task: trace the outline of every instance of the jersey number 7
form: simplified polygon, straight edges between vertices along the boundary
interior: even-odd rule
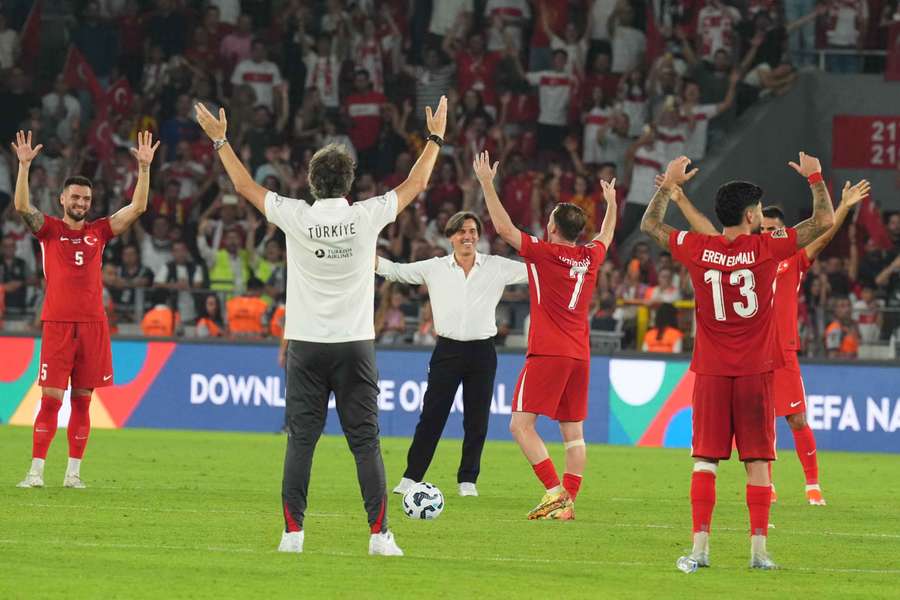
[[[572,266],[569,272],[569,277],[576,280],[573,292],[568,305],[568,310],[574,310],[576,306],[583,287],[585,275],[589,267],[582,265],[578,266]]]

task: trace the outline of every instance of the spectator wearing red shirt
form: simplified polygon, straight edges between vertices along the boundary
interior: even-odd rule
[[[451,161],[445,160],[439,170],[438,182],[427,192],[426,199],[426,213],[429,219],[433,219],[446,203],[452,204],[454,213],[461,210],[463,197],[462,191],[460,187],[457,183],[457,176],[455,168]]]
[[[511,219],[516,226],[523,229],[531,229],[535,223],[540,223],[539,208],[533,205],[534,179],[533,174],[526,170],[525,161],[521,153],[516,152],[511,155],[508,165],[508,175],[504,180],[501,192],[504,207],[509,214]]]
[[[481,95],[485,104],[493,108],[497,106],[497,96],[495,87],[495,76],[498,65],[502,57],[498,52],[485,52],[485,41],[482,34],[476,32],[469,36],[465,48],[459,48],[460,41],[451,35],[446,36],[443,43],[443,49],[450,56],[455,56],[455,62],[457,66],[457,89],[460,95],[464,95],[468,90],[475,90]]]
[[[387,102],[387,98],[381,93],[373,90],[368,72],[362,69],[357,69],[354,75],[354,92],[344,99],[344,112],[349,117],[351,124],[349,136],[357,151],[359,170],[364,171],[373,168],[377,161],[378,142],[382,121],[382,106]]]

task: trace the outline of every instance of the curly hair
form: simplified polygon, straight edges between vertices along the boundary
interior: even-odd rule
[[[763,190],[757,185],[744,181],[732,181],[722,185],[718,190],[715,202],[715,212],[722,225],[728,227],[740,225],[745,211],[749,208],[759,203],[763,195]]]
[[[308,182],[313,196],[317,199],[345,197],[350,191],[354,180],[355,163],[347,150],[343,145],[335,144],[329,144],[317,151],[310,160],[308,172]]]

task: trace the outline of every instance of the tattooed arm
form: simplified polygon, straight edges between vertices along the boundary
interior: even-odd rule
[[[795,227],[797,234],[797,246],[803,249],[821,236],[834,224],[834,210],[828,189],[823,180],[810,185],[813,197],[813,213],[810,218],[800,223]],[[789,162],[789,165],[801,175],[807,178],[816,173],[821,173],[821,167],[818,159],[802,152],[799,156],[800,163]]]
[[[44,214],[30,204],[29,177],[30,165],[41,149],[42,143],[32,149],[32,132],[17,131],[16,142],[12,143],[12,147],[19,161],[19,165],[14,196],[14,202],[16,211],[23,219],[25,223],[34,234],[44,226]]]
[[[668,242],[671,232],[676,230],[663,222],[669,202],[676,187],[680,186],[697,174],[697,168],[687,172],[687,167],[691,160],[683,156],[671,161],[668,165],[660,186],[652,198],[641,221],[641,231],[647,234],[663,249],[668,249]]]

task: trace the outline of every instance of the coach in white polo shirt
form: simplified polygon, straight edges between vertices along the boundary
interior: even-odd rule
[[[475,249],[482,232],[482,222],[473,212],[459,212],[448,220],[444,233],[454,248],[451,255],[408,264],[397,264],[381,257],[377,259],[376,272],[390,280],[411,284],[427,284],[438,340],[429,364],[427,388],[423,403],[423,408],[407,458],[407,468],[394,493],[405,494],[414,483],[422,481],[432,459],[450,412],[457,389],[463,385],[464,433],[462,456],[457,476],[460,496],[477,496],[476,482],[480,469],[480,460],[487,433],[497,360],[494,344],[496,333],[496,308],[507,285],[528,283],[525,263],[501,257],[477,253]]]
[[[431,134],[421,155],[405,181],[385,195],[350,205],[345,198],[353,183],[355,165],[343,146],[329,145],[316,152],[308,166],[308,181],[315,200],[311,207],[306,201],[282,197],[261,187],[253,180],[225,138],[227,125],[223,108],[217,120],[201,103],[196,105],[198,122],[210,138],[236,190],[285,233],[287,244],[287,291],[285,337],[288,341],[286,415],[288,434],[282,490],[282,502],[285,525],[279,552],[302,552],[304,535],[303,526],[313,451],[325,425],[329,395],[334,392],[338,414],[355,462],[370,529],[369,554],[398,556],[403,554],[387,527],[387,499],[384,467],[380,449],[377,401],[378,390],[374,351],[374,276],[372,270],[378,233],[426,188],[442,143],[446,125],[447,101],[443,96],[435,113],[426,108],[426,121]]]

